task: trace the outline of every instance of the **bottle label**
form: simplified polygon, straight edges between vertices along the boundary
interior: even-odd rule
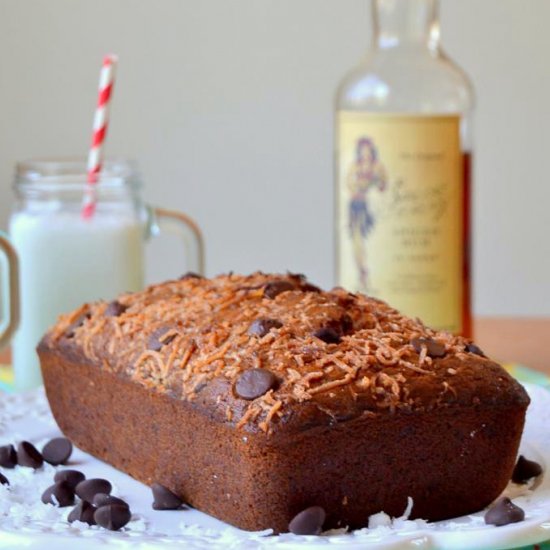
[[[464,206],[463,169],[458,116],[383,114],[342,111],[338,113],[337,173],[338,183],[337,235],[339,284],[352,291],[360,291],[382,299],[409,316],[418,317],[434,328],[460,333],[462,329],[463,281],[463,210]]]

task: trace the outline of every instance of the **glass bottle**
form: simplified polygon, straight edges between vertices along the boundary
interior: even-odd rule
[[[473,105],[473,91],[467,75],[441,50],[437,0],[373,0],[373,41],[371,49],[361,63],[344,78],[337,91],[336,104],[336,248],[338,284],[354,291],[362,291],[385,300],[408,315],[418,317],[432,327],[466,335],[471,333],[470,280],[471,162],[471,113]]]

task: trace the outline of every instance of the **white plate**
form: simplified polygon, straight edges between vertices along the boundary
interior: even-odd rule
[[[526,513],[526,521],[497,528],[483,524],[483,513],[429,524],[398,518],[389,526],[360,530],[350,533],[336,533],[319,536],[300,537],[289,534],[271,537],[268,533],[250,533],[239,530],[195,510],[157,512],[151,509],[151,494],[149,488],[108,465],[76,449],[68,466],[82,470],[88,478],[103,477],[113,481],[114,494],[128,501],[134,514],[132,520],[122,532],[112,532],[78,523],[70,525],[65,520],[71,508],[60,509],[40,503],[41,492],[51,484],[56,468],[46,465],[39,471],[18,467],[13,470],[0,469],[11,481],[10,489],[0,485],[0,548],[23,546],[28,549],[95,548],[99,546],[143,548],[182,547],[189,549],[232,548],[236,549],[259,548],[287,549],[292,548],[341,548],[346,550],[352,548],[384,549],[491,550],[518,547],[550,539],[550,476],[545,476],[532,491],[525,491],[514,500]],[[0,397],[0,445],[28,439],[38,446],[59,433],[41,389],[30,394]],[[532,399],[520,452],[542,463],[545,470],[550,454],[550,393],[541,387],[524,384]],[[510,485],[509,492],[518,487]]]

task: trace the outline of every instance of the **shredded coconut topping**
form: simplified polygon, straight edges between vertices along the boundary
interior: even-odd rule
[[[88,304],[62,317],[45,338],[51,347],[70,346],[81,352],[88,361],[116,374],[126,376],[147,387],[192,402],[213,402],[219,409],[221,418],[239,428],[256,426],[263,432],[270,433],[273,425],[284,420],[289,403],[318,404],[321,411],[338,418],[338,401],[352,400],[357,412],[426,406],[425,402],[409,390],[412,383],[429,388],[431,402],[457,398],[451,383],[463,365],[471,364],[473,355],[465,351],[468,341],[463,338],[429,329],[418,320],[405,317],[382,301],[360,294],[353,294],[339,288],[323,293],[299,275],[271,275],[258,272],[249,276],[229,274],[210,279],[188,278],[152,286],[141,292],[121,295],[117,300],[127,308],[118,316],[105,317],[106,301]],[[279,379],[278,387],[251,401],[240,400],[231,389],[237,377],[244,371],[253,368],[268,369]],[[426,344],[417,352],[411,342],[415,338],[432,339],[445,346],[446,357],[432,359]],[[262,334],[249,329],[258,318],[278,321]],[[326,342],[314,333],[328,327],[340,337],[338,343]],[[285,282],[287,288],[278,294],[264,291],[269,283]],[[150,338],[158,333],[158,347],[150,350]],[[488,361],[476,355],[477,363]]]

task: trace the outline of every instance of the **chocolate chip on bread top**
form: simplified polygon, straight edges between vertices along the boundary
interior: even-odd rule
[[[207,279],[192,274],[173,281],[152,286],[141,292],[122,295],[116,301],[88,304],[61,318],[46,337],[45,342],[77,353],[98,367],[128,378],[152,390],[188,401],[207,411],[210,416],[244,431],[263,432],[269,437],[283,430],[285,434],[302,431],[305,426],[330,425],[362,415],[397,411],[425,411],[451,405],[474,405],[484,400],[490,402],[518,392],[516,386],[500,367],[485,357],[479,348],[466,339],[427,328],[419,320],[405,317],[382,301],[338,288],[323,292],[299,274],[266,274],[259,272],[248,276],[229,274]]]

